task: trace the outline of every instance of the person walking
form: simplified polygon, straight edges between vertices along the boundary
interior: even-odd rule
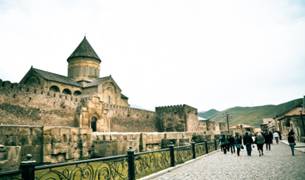
[[[251,146],[253,142],[252,135],[248,132],[246,132],[243,138],[243,142],[246,147],[248,157],[249,156],[251,156],[252,148]]]
[[[225,135],[223,134],[221,134],[219,140],[221,148],[221,149],[224,153],[225,155],[227,151],[227,149],[228,141]]]
[[[288,136],[291,135],[293,135],[294,137],[295,133],[294,131],[293,128],[291,128],[288,134]]]
[[[240,133],[236,133],[235,138],[235,143],[237,154],[237,156],[240,156],[240,152],[242,144],[242,139],[240,135],[238,134]]]
[[[279,134],[276,130],[273,134],[273,137],[275,138],[277,145],[279,142]]]
[[[292,155],[293,157],[295,155],[294,150],[296,143],[295,144],[295,139],[294,134],[295,134],[292,128],[288,134],[288,142],[291,149]]]
[[[257,144],[257,148],[259,152],[259,156],[262,156],[263,154],[263,146],[265,142],[265,139],[261,133],[260,132],[256,135],[255,142]]]
[[[271,146],[273,139],[273,135],[271,131],[269,131],[265,134],[265,138],[266,150],[272,151],[271,150]]]
[[[231,154],[235,153],[235,139],[233,135],[230,135],[228,141],[229,141],[229,145],[231,153]]]

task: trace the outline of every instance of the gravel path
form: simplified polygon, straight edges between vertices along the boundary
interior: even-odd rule
[[[291,152],[288,145],[280,143],[281,144],[273,144],[270,151],[265,151],[263,156],[259,157],[256,148],[252,152],[252,156],[248,157],[245,150],[242,150],[240,158],[235,154],[230,153],[225,155],[221,152],[218,152],[178,168],[170,172],[154,178],[160,180],[203,180],[208,179],[215,180],[222,179],[220,180],[228,179],[232,180],[239,179],[257,179],[296,180],[305,180],[305,154],[295,150],[296,155],[291,157]]]

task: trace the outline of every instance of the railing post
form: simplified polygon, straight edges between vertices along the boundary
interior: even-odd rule
[[[34,180],[35,178],[35,166],[36,162],[35,160],[31,160],[32,156],[31,154],[27,154],[26,156],[27,160],[26,161],[22,161],[20,165],[21,176],[23,180]]]
[[[205,146],[206,154],[208,154],[208,144],[206,140],[205,142]]]
[[[196,159],[196,148],[195,150],[196,143],[195,142],[191,142],[192,149],[193,159]]]
[[[128,180],[133,180],[137,179],[135,177],[135,164],[134,160],[135,160],[134,154],[134,150],[130,147],[127,152],[128,160]]]
[[[175,160],[174,145],[172,144],[169,145],[170,155],[170,161],[171,167],[174,167],[175,165]]]
[[[214,141],[215,150],[217,150],[217,142],[215,138]]]

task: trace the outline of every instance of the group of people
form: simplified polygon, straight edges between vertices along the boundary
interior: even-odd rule
[[[250,133],[252,132],[246,132],[242,137],[240,134],[236,133],[235,137],[231,135],[227,135],[221,134],[219,140],[220,145],[221,149],[224,153],[225,154],[230,151],[231,151],[232,154],[235,153],[235,149],[236,147],[237,156],[240,156],[240,151],[245,148],[243,147],[245,146],[247,153],[248,156],[251,156],[252,148],[252,144],[256,144],[259,153],[259,157],[264,155],[263,145],[266,144],[266,150],[271,151],[271,145],[273,142],[273,137],[278,145],[280,137],[280,134],[276,131],[273,133],[270,131],[265,132],[260,132],[256,133],[254,136]],[[291,129],[288,135],[288,141],[291,148],[292,154],[294,157],[294,150],[295,142],[294,133]]]
[[[219,141],[221,149],[224,153],[225,154],[230,151],[231,151],[232,154],[235,153],[235,147],[238,156],[240,155],[240,151],[242,147],[243,148],[242,142],[242,138],[238,133],[234,136],[230,135],[227,136],[223,134],[220,135]]]

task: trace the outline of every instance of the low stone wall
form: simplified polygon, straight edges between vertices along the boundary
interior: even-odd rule
[[[93,132],[92,135],[92,157],[101,157],[108,156],[112,155],[125,154],[129,146],[137,152],[153,150],[157,150],[161,148],[161,144],[163,140],[170,140],[174,141],[177,145],[182,146],[188,144],[190,144],[192,139],[193,135],[199,135],[206,136],[200,132],[142,132],[134,133],[130,132],[126,133],[118,132],[109,133]],[[208,136],[207,139],[211,139]]]
[[[89,154],[91,146],[91,129],[86,129],[69,127],[57,126],[50,126],[48,127],[44,127],[43,142],[44,151],[43,156],[45,163],[54,163],[70,161],[89,158]]]
[[[43,132],[43,127],[41,126],[29,126],[7,125],[0,125],[0,144],[2,144],[6,146],[20,146],[21,148],[21,160],[25,160],[26,158],[26,154],[32,154],[34,160],[35,160],[39,163],[41,163],[43,158],[42,157],[43,148],[42,146],[43,136],[42,138]]]
[[[173,142],[177,145],[185,145],[190,143],[194,135],[200,135],[204,136],[203,132],[126,132],[113,132],[109,133],[95,132],[88,128],[79,128],[63,126],[28,126],[6,125],[0,125],[0,144],[7,146],[21,146],[20,154],[21,160],[25,160],[27,154],[33,154],[33,160],[35,160],[39,163],[54,163],[72,161],[97,157],[103,157],[121,154],[125,154],[130,147],[138,152],[161,149],[161,144]]]
[[[125,154],[127,151],[129,147],[131,147],[138,152],[140,151],[140,145],[141,133],[105,133],[95,132],[93,133],[92,134],[92,157],[101,157],[115,155],[121,154]]]
[[[0,149],[0,171],[6,171],[15,170],[19,168],[20,162],[20,155],[21,147],[19,146],[2,146],[1,144]]]
[[[162,133],[156,132],[152,132],[150,133],[143,133],[143,149],[146,150],[156,150],[161,148],[161,141],[164,140],[171,140],[174,142],[176,142],[176,145],[182,146],[190,143],[192,139],[193,134],[202,134],[203,136],[203,133],[189,132],[160,132]]]
[[[91,146],[91,129],[85,129],[69,127],[61,126],[50,126],[46,127],[38,126],[29,126],[7,125],[0,125],[0,144],[3,144],[5,146],[21,146],[20,156],[21,160],[25,160],[27,154],[32,154],[34,160],[38,163],[55,163],[76,160],[89,158],[91,154],[89,154]]]

